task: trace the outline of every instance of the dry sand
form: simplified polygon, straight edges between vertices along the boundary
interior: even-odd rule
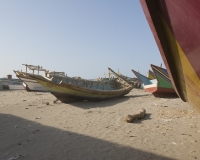
[[[141,89],[133,89],[130,93],[124,97],[107,101],[99,102],[78,102],[70,104],[65,104],[58,102],[53,105],[54,96],[49,93],[41,93],[21,91],[0,91],[0,160],[11,160],[15,159],[20,160],[108,160],[157,160],[161,159],[166,160],[177,159],[181,160],[200,159],[200,114],[196,113],[188,104],[183,102],[180,98],[162,99],[164,98],[156,98]],[[146,115],[144,119],[138,120],[131,123],[124,122],[125,117],[129,114],[137,113],[142,108],[146,109]]]

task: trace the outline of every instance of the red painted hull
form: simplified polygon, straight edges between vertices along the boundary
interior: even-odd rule
[[[156,87],[151,87],[149,88],[145,88],[145,91],[151,93],[156,97],[162,98],[169,97],[178,97],[178,96],[174,89],[168,88],[162,88],[158,87],[160,88]]]
[[[193,107],[200,113],[200,62],[199,64],[200,56],[200,8],[200,1],[196,0],[140,0],[142,7],[152,32],[159,49],[162,57],[175,90],[182,100],[189,103]]]

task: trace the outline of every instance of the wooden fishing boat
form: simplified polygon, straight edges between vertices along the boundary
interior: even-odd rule
[[[142,88],[145,89],[146,92],[148,92],[153,93],[148,90],[146,90],[146,88],[156,87],[157,85],[157,79],[154,79],[152,80],[144,75],[143,75],[140,73],[132,69],[132,71],[140,82],[141,82]]]
[[[168,75],[168,74],[167,70],[161,67],[156,66],[152,64],[151,63],[151,67],[153,71],[158,83],[157,82],[157,87],[155,91],[154,96],[157,95],[157,97],[178,97],[178,96],[175,90],[174,89],[170,79]]]
[[[27,91],[32,92],[47,92],[49,91],[44,88],[44,87],[31,77],[29,76],[35,74],[35,71],[37,71],[36,75],[37,74],[41,74],[38,72],[43,71],[44,75],[50,77],[54,74],[63,75],[66,73],[62,72],[49,72],[48,70],[44,69],[40,66],[30,65],[26,64],[22,64],[26,66],[26,72],[18,71],[14,71],[14,72],[19,79],[23,81],[23,86]],[[31,72],[33,73],[28,73],[28,69],[33,71]]]
[[[179,0],[140,0],[142,7],[152,32],[161,54],[162,58],[169,73],[170,78],[177,93],[183,101],[187,102],[194,108],[200,113],[200,65],[199,61],[200,57],[200,38],[199,34],[200,22],[200,5],[199,1]]]
[[[150,69],[147,73],[147,78],[152,79],[150,80],[155,79],[155,75],[154,74]]]
[[[151,93],[156,97],[164,98],[167,97],[178,97],[178,96],[175,91],[170,80],[166,69],[153,65],[151,65],[153,72],[156,78],[157,79],[152,80],[141,74],[133,70],[132,71],[136,76],[137,77],[144,83],[144,87],[145,91]]]
[[[32,65],[22,64],[26,66],[26,72],[19,71],[15,71],[14,69],[14,72],[19,79],[23,81],[23,87],[29,92],[33,91],[34,92],[48,92],[45,88],[36,81],[31,77],[29,76],[35,73],[34,72],[35,70],[38,71],[38,75],[40,70],[41,71],[47,72],[46,71],[46,70],[41,68],[40,66],[36,66]],[[28,71],[28,69],[33,71],[31,72],[33,73],[28,73],[27,69]]]
[[[107,80],[103,79],[99,81],[89,80],[78,78],[67,77],[55,75],[50,79],[50,78],[38,75],[29,75],[41,84],[44,88],[48,90],[59,100],[64,103],[72,102],[73,101],[82,100],[97,101],[110,99],[118,97],[123,96],[129,93],[134,87],[131,85],[119,75],[109,68],[109,70],[118,78],[114,78]]]

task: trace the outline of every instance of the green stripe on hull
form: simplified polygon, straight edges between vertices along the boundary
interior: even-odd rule
[[[172,84],[167,81],[162,77],[160,75],[156,75],[157,77],[158,83],[158,87],[167,88],[173,88]]]

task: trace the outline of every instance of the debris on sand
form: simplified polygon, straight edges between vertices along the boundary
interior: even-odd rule
[[[139,110],[139,113],[131,115],[127,115],[125,119],[125,121],[130,123],[134,121],[135,120],[144,118],[146,112],[147,111],[143,108]]]

